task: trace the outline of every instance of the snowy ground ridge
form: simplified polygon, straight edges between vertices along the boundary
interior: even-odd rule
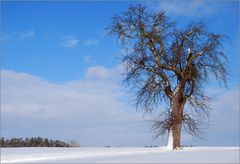
[[[50,161],[48,162],[54,161],[65,160],[91,158],[108,158],[120,156],[125,156],[146,155],[151,155],[155,154],[156,155],[161,153],[192,152],[217,151],[221,152],[222,151],[239,151],[239,147],[186,147],[181,150],[170,150],[166,147],[158,147],[154,148],[1,148],[1,163],[14,163],[33,162]]]

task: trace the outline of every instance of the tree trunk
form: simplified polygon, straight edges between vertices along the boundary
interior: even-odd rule
[[[181,93],[181,89],[180,89],[173,95],[172,104],[171,111],[170,111],[172,115],[172,125],[170,130],[169,131],[168,146],[166,146],[170,149],[176,149],[180,147],[181,145],[181,129],[182,125],[183,111],[185,103],[185,101]]]
[[[169,130],[168,139],[168,143],[167,148],[170,149],[175,149],[181,147],[181,135],[182,119],[182,114],[179,114],[175,120],[173,124],[171,129]],[[178,109],[181,110],[183,109]]]
[[[172,132],[173,138],[173,149],[176,149],[181,147],[181,133],[182,121],[179,120],[179,123],[174,125],[173,125],[172,129],[173,128]]]

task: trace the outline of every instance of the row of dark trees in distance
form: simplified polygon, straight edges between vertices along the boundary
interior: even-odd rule
[[[26,139],[20,138],[16,138],[6,139],[3,137],[1,137],[1,143],[0,147],[78,147],[80,146],[78,142],[76,141],[72,141],[72,140],[68,143],[58,140],[54,140],[46,138],[38,137],[24,138]]]

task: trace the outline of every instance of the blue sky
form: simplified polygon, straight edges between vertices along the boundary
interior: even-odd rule
[[[177,22],[179,27],[186,25],[189,21],[205,20],[210,30],[228,36],[230,40],[223,45],[230,62],[231,75],[229,79],[229,90],[221,88],[213,81],[206,89],[209,94],[215,95],[216,100],[212,106],[217,109],[212,112],[210,126],[205,132],[205,140],[193,140],[190,136],[184,135],[182,144],[230,146],[239,145],[239,73],[239,21],[239,1],[198,1],[143,1],[139,2],[135,1],[128,2],[122,1],[113,2],[109,1],[74,1],[70,2],[64,1],[21,2],[7,1],[1,2],[1,107],[1,132],[3,136],[10,137],[42,136],[65,140],[76,139],[84,146],[101,146],[105,145],[122,146],[141,146],[154,144],[165,145],[164,137],[153,141],[150,126],[146,121],[148,116],[143,117],[141,112],[136,112],[134,106],[128,101],[129,95],[121,85],[122,76],[120,63],[121,49],[114,38],[106,37],[104,29],[111,22],[111,17],[124,11],[131,5],[141,3],[148,6],[150,10],[165,10],[170,17]]]

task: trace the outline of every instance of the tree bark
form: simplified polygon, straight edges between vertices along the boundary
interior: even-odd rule
[[[169,135],[172,135],[172,149],[176,149],[180,147],[181,147],[181,129],[182,125],[183,111],[185,103],[185,101],[183,97],[182,90],[184,89],[180,88],[179,88],[173,96],[172,103],[172,107],[171,111],[172,117],[172,126],[169,132]],[[170,141],[167,142],[171,143]]]
[[[181,147],[181,132],[182,122],[181,120],[178,124],[174,125],[173,126],[172,130],[173,140],[173,149],[176,149]]]

